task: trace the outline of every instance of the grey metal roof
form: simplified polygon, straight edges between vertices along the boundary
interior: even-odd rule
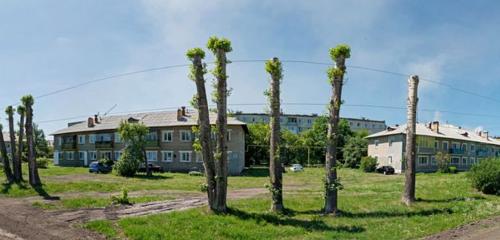
[[[138,113],[123,115],[115,115],[102,117],[99,123],[95,124],[94,127],[88,127],[87,121],[81,122],[55,132],[51,135],[65,134],[66,133],[89,132],[112,130],[117,129],[122,121],[125,121],[131,118],[135,119],[149,127],[158,127],[181,126],[193,126],[197,124],[198,115],[196,111],[186,110],[186,116],[185,116],[178,120],[177,117],[177,111],[168,111],[156,112]],[[228,117],[228,125],[240,125],[246,128],[246,123],[240,121],[232,117]],[[210,120],[211,124],[215,124],[216,120],[216,114],[210,113]]]
[[[453,139],[464,141],[470,141],[478,143],[491,144],[500,146],[500,140],[490,137],[486,138],[481,136],[473,130],[464,129],[456,126],[445,124],[441,124],[439,127],[439,132],[432,131],[426,124],[422,123],[416,123],[416,135],[435,137]],[[368,136],[365,138],[373,138],[401,134],[406,134],[406,124],[392,128],[394,130],[388,130],[382,131]]]

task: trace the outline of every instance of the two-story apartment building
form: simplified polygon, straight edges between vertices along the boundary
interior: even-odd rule
[[[8,155],[11,156],[11,145],[10,136],[9,132],[2,132],[3,138],[6,146],[7,152]],[[17,139],[17,134],[16,137]]]
[[[125,147],[124,143],[117,132],[119,125],[122,121],[135,122],[140,122],[149,127],[150,131],[147,137],[146,155],[149,162],[162,166],[167,171],[184,171],[196,170],[203,171],[203,165],[200,153],[193,150],[194,135],[191,128],[196,125],[198,117],[197,112],[187,110],[183,107],[177,111],[165,112],[154,112],[100,117],[96,116],[88,118],[85,122],[68,123],[68,127],[54,132],[54,164],[64,166],[86,166],[91,162],[103,158],[118,160]],[[245,135],[247,131],[246,124],[233,118],[228,118],[228,133],[227,137],[228,157],[228,174],[237,175],[243,170],[245,157]],[[210,115],[211,124],[215,124],[216,115]]]
[[[305,114],[282,114],[280,118],[280,124],[283,129],[287,129],[296,134],[311,128],[314,121],[318,116],[317,114],[313,114],[309,115]],[[385,121],[372,120],[365,118],[341,118],[346,120],[350,124],[351,130],[355,131],[366,130],[370,133],[374,133],[382,131],[386,129]],[[233,115],[239,120],[249,124],[256,123],[262,123],[269,124],[270,119],[268,114],[262,113],[249,113],[237,112]]]
[[[474,131],[451,125],[441,125],[436,121],[429,124],[417,123],[416,128],[416,170],[420,172],[429,172],[437,170],[436,154],[439,152],[449,154],[452,166],[456,166],[460,170],[467,170],[474,164],[486,158],[500,156],[500,140],[490,137],[487,131]],[[384,131],[370,135],[366,138],[369,140],[368,151],[368,155],[377,158],[379,166],[392,166],[399,173],[404,171],[403,159],[404,160],[406,136],[406,125],[389,127]]]

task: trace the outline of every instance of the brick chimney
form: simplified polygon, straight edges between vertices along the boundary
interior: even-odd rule
[[[94,119],[95,118],[89,117],[87,123],[88,123],[88,127],[91,128],[95,126]]]
[[[431,121],[430,128],[433,132],[439,133],[439,121],[433,121],[432,123]]]
[[[183,115],[182,114],[182,110],[181,109],[177,109],[177,119],[178,121],[182,120]]]
[[[182,116],[186,116],[186,107],[184,106],[182,106],[181,109]]]

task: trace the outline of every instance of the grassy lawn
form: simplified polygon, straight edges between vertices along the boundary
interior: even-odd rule
[[[417,196],[419,200],[413,207],[406,207],[400,203],[404,177],[399,175],[387,176],[379,174],[367,174],[353,169],[340,169],[339,174],[345,189],[340,191],[339,206],[343,215],[336,217],[320,215],[320,210],[323,205],[322,186],[323,169],[309,168],[303,173],[286,173],[284,181],[285,205],[288,209],[287,215],[277,215],[269,213],[270,197],[234,200],[229,202],[230,212],[226,215],[207,215],[205,207],[178,212],[122,219],[118,221],[99,220],[87,223],[85,227],[102,233],[111,238],[119,238],[124,236],[130,239],[267,239],[271,238],[290,239],[405,239],[418,238],[458,226],[462,224],[490,216],[500,214],[500,196],[490,196],[481,194],[472,189],[464,173],[454,174],[417,174]],[[79,192],[117,192],[126,187],[129,191],[142,190],[177,190],[197,192],[204,178],[180,173],[169,173],[159,174],[152,179],[142,177],[124,178],[111,175],[99,175],[89,174],[85,168],[67,168],[51,166],[47,169],[42,169],[41,173],[45,192],[51,195]],[[43,208],[80,208],[110,205],[109,197],[87,195],[82,197],[64,198],[56,203],[49,204],[40,202],[33,203]],[[251,188],[261,188],[268,182],[267,169],[255,169],[240,177],[230,177],[229,182],[230,189]],[[17,197],[37,195],[37,191],[27,187],[5,185],[0,196]],[[135,203],[169,199],[165,196],[136,196],[131,198]]]

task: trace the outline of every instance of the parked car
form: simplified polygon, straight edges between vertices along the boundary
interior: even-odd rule
[[[148,165],[152,172],[156,172],[163,173],[164,171],[163,167],[155,164],[149,163]],[[139,168],[138,172],[146,172],[146,168],[144,164],[141,164]]]
[[[291,170],[289,171],[296,172],[304,171],[303,166],[300,164],[292,164],[292,165],[289,169]]]
[[[379,173],[383,173],[385,175],[393,174],[395,173],[395,169],[391,166],[382,166],[378,168],[377,167],[377,172]]]
[[[97,161],[94,161],[90,163],[89,168],[89,173],[108,173],[112,171],[112,166],[109,166],[105,164],[103,164]]]

